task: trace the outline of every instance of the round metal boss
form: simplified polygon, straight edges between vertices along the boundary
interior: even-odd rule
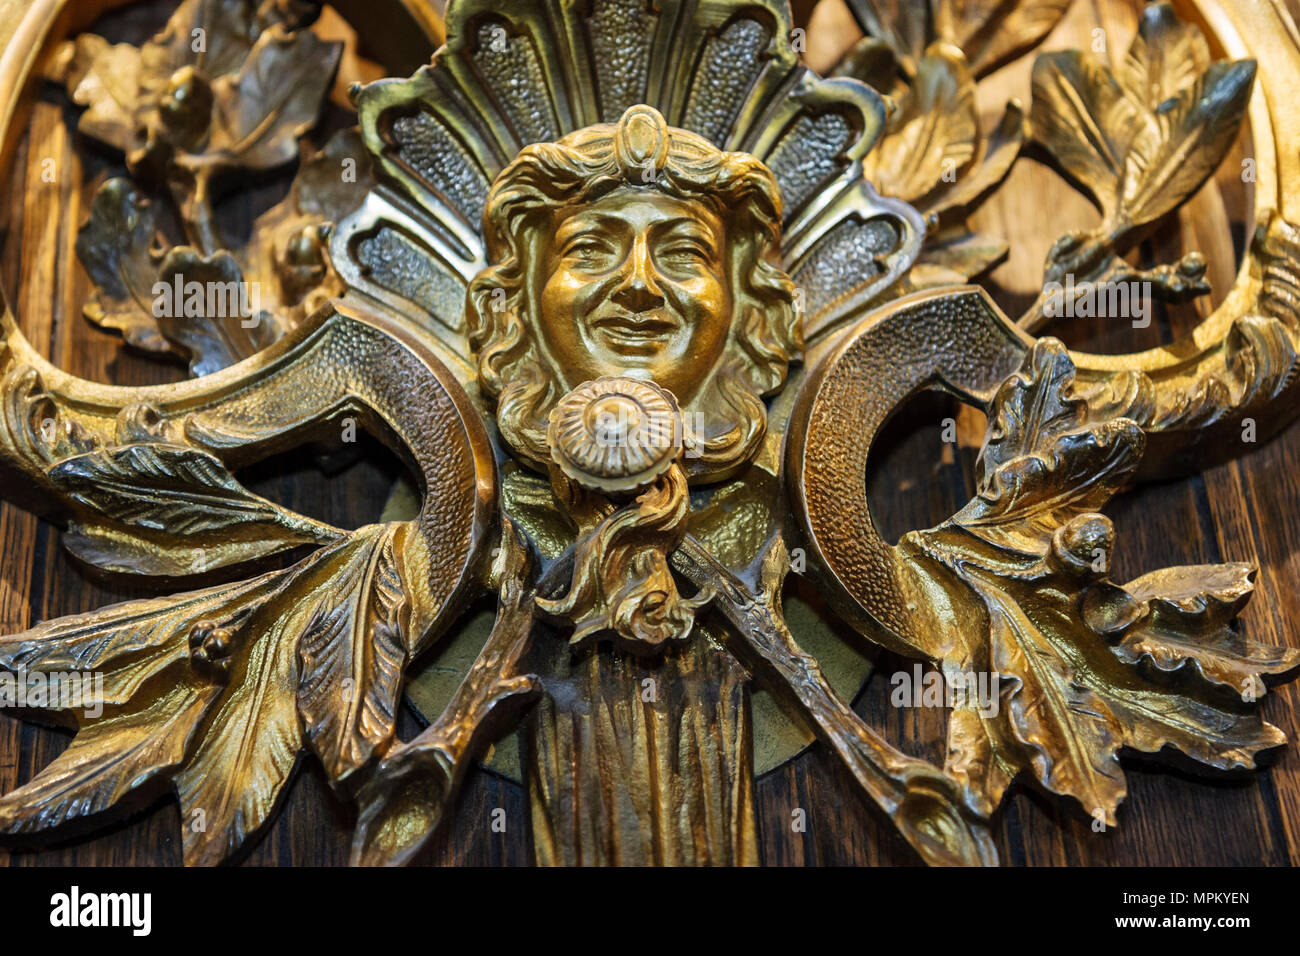
[[[672,394],[649,381],[617,377],[605,377],[580,385],[563,397],[550,412],[548,436],[553,458],[565,475],[584,487],[605,492],[631,492],[642,488],[668,470],[682,448],[681,416]]]

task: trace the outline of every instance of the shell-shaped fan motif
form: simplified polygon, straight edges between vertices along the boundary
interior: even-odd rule
[[[529,143],[554,140],[588,125],[616,122],[629,105],[653,105],[672,126],[700,134],[721,148],[751,153],[770,167],[780,185],[784,209],[783,266],[801,290],[806,340],[811,342],[858,313],[903,274],[919,252],[925,223],[909,205],[879,196],[865,179],[860,161],[878,137],[886,113],[880,95],[855,79],[823,79],[797,63],[787,3],[770,0],[572,0],[546,4],[517,0],[486,6],[452,0],[447,9],[447,44],[410,79],[388,79],[368,85],[355,94],[361,130],[384,181],[336,231],[331,251],[336,267],[353,291],[403,313],[426,317],[459,374],[468,377],[463,304],[468,283],[485,264],[481,228],[485,199],[494,177]]]

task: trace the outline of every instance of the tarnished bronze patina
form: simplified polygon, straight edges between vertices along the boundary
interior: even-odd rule
[[[15,836],[55,831],[170,784],[181,803],[186,863],[219,863],[266,823],[301,751],[309,748],[359,812],[354,862],[407,863],[444,821],[468,767],[514,728],[539,863],[755,864],[753,685],[773,696],[790,722],[821,739],[927,864],[996,864],[989,823],[1014,780],[1029,780],[1111,826],[1126,789],[1118,751],[1175,749],[1212,769],[1246,768],[1285,739],[1255,709],[1268,681],[1295,675],[1300,651],[1251,644],[1229,626],[1253,589],[1247,565],[1169,567],[1123,583],[1109,577],[1115,530],[1099,509],[1135,479],[1187,470],[1231,451],[1223,438],[1254,418],[1264,434],[1286,425],[1295,409],[1300,135],[1284,105],[1300,81],[1294,27],[1279,6],[1245,1],[1150,7],[1121,71],[1072,50],[1038,57],[1031,108],[1013,104],[986,142],[974,118],[974,78],[1039,42],[1067,4],[849,4],[868,33],[825,80],[800,64],[785,3],[772,0],[449,3],[443,49],[413,76],[356,87],[358,127],[299,157],[342,51],[314,33],[315,4],[185,1],[167,29],[139,51],[85,35],[56,47],[60,3],[31,3],[19,27],[52,51],[42,63],[82,107],[82,131],[124,151],[132,177],[102,187],[76,248],[96,288],[85,314],[140,347],[184,354],[198,379],[129,390],[79,381],[38,356],[5,313],[0,363],[0,476],[20,500],[66,523],[68,549],[104,571],[179,580],[308,548],[288,569],[46,622],[0,641],[0,666],[11,673],[78,670],[104,674],[103,714],[49,707],[79,730],[68,751],[0,803],[0,830]],[[1206,293],[1201,257],[1138,271],[1124,253],[1217,169],[1248,113],[1257,161],[1255,233],[1234,289],[1187,341],[1136,355],[1083,355],[1035,334],[1053,317],[1052,282],[1148,284],[1168,302]],[[943,766],[902,754],[855,712],[784,618],[782,585],[792,570],[816,582],[835,611],[872,644],[936,665],[952,682],[976,671],[1000,678],[995,708],[968,700],[952,709]],[[873,440],[903,401],[939,387],[988,412],[974,499],[946,522],[887,544],[866,507],[864,475]],[[344,532],[251,494],[233,476],[243,465],[327,435],[350,420],[384,438],[417,472],[415,516]],[[1006,174],[1024,142],[1028,114],[1035,138],[1102,209],[1096,229],[1062,237],[1048,257],[1042,298],[1014,322],[971,279],[1015,241],[972,233],[965,216]],[[409,742],[394,734],[403,685],[430,647],[465,637],[463,610],[491,591],[496,618],[449,700],[413,684],[432,721]],[[227,248],[210,212],[211,181],[297,161],[298,182],[243,247]],[[149,309],[157,281],[208,284],[257,278],[274,292],[257,316]],[[10,42],[0,72],[0,116],[14,116],[32,61],[18,62]],[[188,242],[159,250],[150,197],[175,204]],[[200,56],[178,41],[197,23],[222,41]]]

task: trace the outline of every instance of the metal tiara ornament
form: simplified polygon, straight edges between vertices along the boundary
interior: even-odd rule
[[[1120,69],[1073,50],[1037,56],[1027,128],[1103,214],[1095,229],[1061,237],[1046,261],[1043,295],[1017,322],[970,280],[1006,251],[1006,241],[973,233],[965,216],[1006,174],[1026,137],[1026,111],[1014,103],[985,143],[974,120],[973,79],[1040,42],[1067,3],[849,3],[868,35],[825,79],[801,65],[782,0],[450,0],[442,50],[414,75],[355,88],[357,128],[301,154],[342,50],[314,33],[315,3],[183,0],[167,28],[139,49],[84,34],[62,45],[52,68],[79,107],[82,132],[124,152],[131,177],[104,184],[76,244],[95,289],[85,315],[139,347],[185,355],[197,377],[179,384],[125,389],[75,379],[37,354],[5,311],[0,359],[0,473],[7,495],[64,523],[69,551],[104,572],[173,581],[246,568],[239,579],[48,621],[0,640],[5,672],[92,671],[103,675],[103,713],[49,708],[78,731],[70,746],[28,783],[0,798],[0,832],[40,840],[170,786],[180,801],[187,864],[221,863],[266,825],[303,750],[358,807],[354,863],[407,863],[446,819],[466,772],[493,741],[516,729],[538,863],[756,864],[752,686],[764,688],[827,746],[926,864],[997,864],[990,824],[1013,782],[1031,784],[1113,824],[1126,790],[1119,752],[1176,750],[1213,770],[1248,767],[1285,740],[1256,710],[1268,682],[1295,676],[1300,651],[1251,643],[1231,626],[1254,587],[1249,565],[1170,566],[1124,582],[1108,576],[1116,530],[1100,509],[1133,481],[1193,470],[1232,452],[1244,418],[1271,434],[1294,415],[1300,335],[1300,178],[1287,108],[1300,81],[1295,29],[1276,2],[1152,4]],[[1141,271],[1124,255],[1219,167],[1249,111],[1257,167],[1253,236],[1233,290],[1186,341],[1134,355],[1085,355],[1033,334],[1083,285],[1147,283],[1168,302],[1208,292],[1199,255]],[[782,595],[793,549],[834,610],[869,642],[959,676],[977,670],[999,677],[998,707],[954,706],[943,766],[903,754],[857,715],[784,621]],[[921,388],[940,388],[988,413],[975,497],[946,522],[887,544],[865,503],[866,459],[890,414]],[[241,486],[237,469],[326,434],[348,418],[386,440],[418,476],[414,516],[345,531],[291,512]],[[413,740],[395,735],[404,684],[479,596],[496,594],[496,620],[455,691]],[[211,214],[214,180],[298,161],[296,186],[242,248],[227,248]],[[232,318],[201,303],[159,315],[148,307],[156,281],[204,287],[256,277],[275,295]],[[61,3],[32,4],[22,26],[30,49],[56,41]],[[33,62],[0,77],[5,135]],[[174,206],[187,243],[158,247],[157,204]],[[296,564],[257,573],[257,562],[305,547]],[[342,159],[361,160],[356,182],[337,182]],[[197,27],[214,39],[198,54],[187,40]]]

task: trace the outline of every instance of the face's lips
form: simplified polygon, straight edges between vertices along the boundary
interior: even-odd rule
[[[637,341],[658,340],[674,333],[678,330],[680,324],[657,311],[648,313],[620,313],[597,318],[592,323],[592,327],[618,338]]]

